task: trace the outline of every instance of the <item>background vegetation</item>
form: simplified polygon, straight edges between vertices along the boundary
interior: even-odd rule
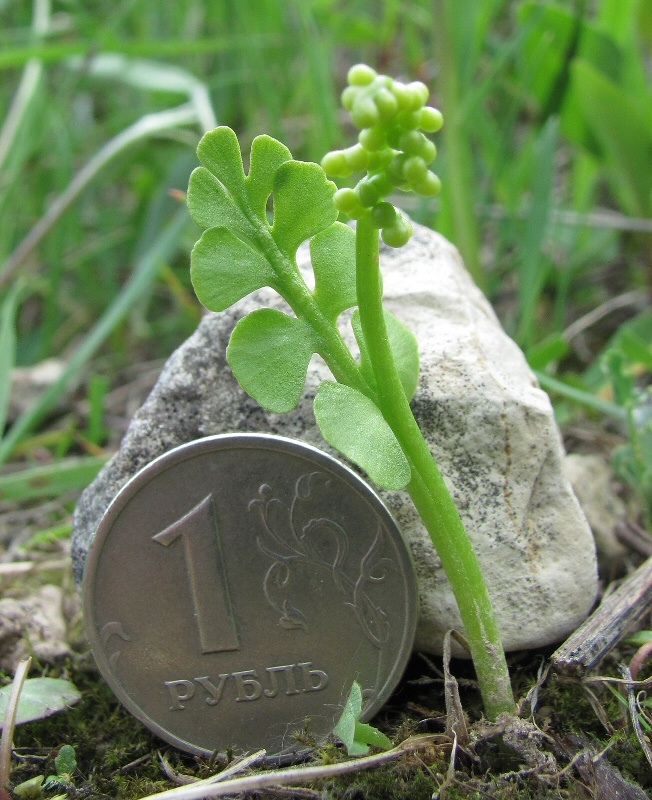
[[[618,474],[639,496],[647,525],[652,507],[652,400],[647,387],[652,365],[652,117],[652,0],[437,0],[178,0],[174,2],[77,0],[0,0],[0,398],[0,543],[7,561],[27,542],[66,541],[76,492],[88,483],[117,444],[132,413],[146,395],[164,359],[192,332],[201,314],[188,282],[189,249],[196,236],[182,201],[200,135],[217,123],[233,126],[245,145],[263,131],[285,140],[295,157],[314,160],[352,137],[337,109],[348,66],[361,60],[393,75],[424,80],[445,117],[437,165],[444,183],[442,197],[405,207],[414,218],[444,233],[460,248],[467,266],[553,397],[561,425],[571,439],[586,418],[601,425]],[[50,359],[51,374],[41,382],[35,367]]]
[[[595,2],[403,2],[269,1],[259,2],[182,0],[171,5],[133,0],[113,4],[6,0],[0,4],[3,124],[0,136],[0,285],[3,292],[0,364],[0,412],[13,423],[0,446],[0,459],[46,457],[43,444],[55,460],[116,441],[102,415],[107,394],[119,386],[124,368],[167,356],[192,330],[200,314],[187,279],[188,248],[194,236],[181,203],[199,135],[217,122],[235,127],[244,143],[263,131],[287,141],[296,157],[314,159],[351,137],[336,109],[348,65],[362,59],[394,74],[423,79],[446,116],[438,164],[445,185],[440,200],[407,208],[415,218],[436,228],[458,245],[472,274],[494,303],[507,330],[520,342],[548,388],[561,389],[557,379],[576,390],[563,392],[622,421],[635,390],[613,391],[621,376],[650,367],[652,326],[646,307],[652,278],[652,98],[649,79],[652,9],[651,0],[602,0]],[[9,408],[10,368],[32,366],[52,357],[62,361],[58,384],[26,407]],[[88,401],[61,416],[61,397]],[[611,334],[621,333],[617,359]],[[641,491],[649,492],[647,476],[640,474]]]

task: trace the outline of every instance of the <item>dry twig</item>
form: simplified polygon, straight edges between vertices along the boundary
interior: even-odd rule
[[[620,587],[606,598],[584,624],[580,626],[552,656],[552,668],[556,671],[575,675],[581,677],[599,662],[620,640],[625,634],[630,626],[643,617],[652,603],[652,558],[648,558]]]

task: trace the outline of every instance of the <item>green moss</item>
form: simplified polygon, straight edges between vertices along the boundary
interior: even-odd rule
[[[37,775],[48,775],[55,772],[54,759],[63,743],[75,746],[78,768],[73,780],[75,790],[132,800],[172,787],[159,763],[158,753],[164,751],[174,771],[202,779],[214,773],[217,766],[208,759],[191,756],[169,748],[124,710],[96,671],[83,660],[47,672],[53,676],[70,677],[82,693],[82,700],[75,707],[47,719],[17,727],[14,739],[21,760],[13,762],[12,781],[15,785]],[[374,722],[396,743],[413,734],[430,732],[441,734],[430,747],[374,769],[319,782],[312,787],[334,800],[425,800],[438,791],[449,766],[451,744],[443,734],[444,716],[443,686],[439,680],[428,680],[421,662],[415,658],[397,694]],[[550,678],[540,690],[534,721],[543,730],[569,746],[573,755],[580,747],[569,744],[574,736],[580,736],[599,752],[607,748],[606,759],[628,779],[650,789],[649,770],[634,734],[627,728],[608,734],[596,714],[583,684]],[[587,796],[574,769],[568,770],[551,785],[533,775],[515,776],[523,767],[520,757],[500,747],[498,741],[492,740],[475,744],[476,762],[459,749],[457,754],[455,779],[447,789],[447,800],[493,797],[497,800],[579,800]],[[611,691],[591,683],[593,694],[616,729],[625,723],[624,707]],[[478,693],[461,678],[462,703],[472,722],[481,715]],[[518,684],[523,693],[535,682],[537,661],[530,659],[519,669]],[[316,754],[322,764],[335,764],[347,758],[342,749],[329,743]],[[468,665],[454,664],[458,676],[465,676]],[[9,676],[0,674],[0,683],[9,682]],[[560,769],[567,765],[557,752]]]
[[[93,671],[75,669],[69,666],[68,673],[82,693],[82,700],[72,708],[43,720],[25,724],[15,728],[14,744],[23,758],[12,772],[11,779],[14,785],[38,774],[50,774],[54,772],[54,759],[61,745],[67,743],[75,748],[78,765],[78,773],[75,783],[115,797],[124,782],[118,771],[135,760],[150,753],[150,757],[138,766],[139,781],[156,781],[161,779],[161,770],[154,754],[162,745],[141,725],[122,709],[109,689]],[[46,760],[33,760],[32,755],[41,756],[45,754]],[[144,796],[139,791],[132,796]],[[167,782],[158,789],[170,786]]]
[[[650,788],[650,767],[642,754],[641,747],[634,732],[630,729],[617,731],[610,739],[607,757],[612,764],[618,768],[626,779],[637,783],[642,787]]]
[[[332,800],[429,800],[438,788],[437,781],[426,772],[425,768],[416,769],[408,775],[399,776],[392,767],[381,767],[334,780],[321,782],[315,787]]]

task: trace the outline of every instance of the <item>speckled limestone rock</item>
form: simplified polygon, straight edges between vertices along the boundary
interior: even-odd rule
[[[563,454],[549,399],[538,386],[519,348],[503,331],[488,302],[472,282],[455,248],[439,235],[417,225],[414,237],[405,248],[382,251],[386,305],[413,330],[419,342],[422,365],[420,384],[413,402],[414,412],[453,493],[485,573],[507,651],[535,647],[560,640],[583,620],[592,606],[597,588],[595,549],[591,532],[561,468]],[[265,432],[296,438],[328,451],[313,420],[312,399],[320,380],[330,373],[316,357],[310,367],[305,395],[295,411],[281,416],[265,412],[239,388],[225,360],[225,350],[233,325],[244,313],[266,304],[283,308],[283,302],[269,290],[261,290],[223,314],[205,316],[197,330],[169,359],[153,392],[135,416],[119,450],[82,497],[74,516],[73,549],[75,576],[81,581],[86,555],[103,512],[116,492],[139,468],[174,446],[201,437],[223,432]],[[420,586],[420,617],[415,648],[439,654],[446,629],[462,627],[454,598],[437,555],[406,493],[380,492],[411,546]]]
[[[564,471],[585,514],[593,534],[603,577],[623,568],[629,551],[616,537],[616,527],[627,519],[627,506],[618,494],[616,482],[613,472],[605,457],[599,454],[571,454],[566,456],[563,465]]]

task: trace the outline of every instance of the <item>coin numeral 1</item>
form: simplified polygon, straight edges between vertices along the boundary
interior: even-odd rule
[[[225,579],[219,537],[213,506],[212,493],[185,515],[151,538],[153,541],[167,548],[181,537],[184,543],[186,564],[202,650],[203,653],[237,650],[240,646]]]

